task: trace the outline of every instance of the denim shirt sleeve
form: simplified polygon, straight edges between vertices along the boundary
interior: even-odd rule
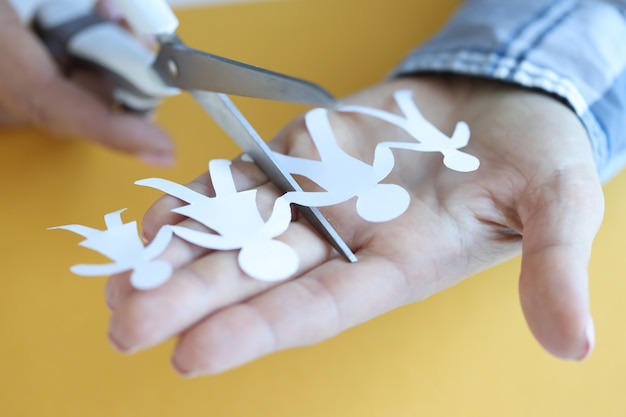
[[[440,33],[409,55],[394,71],[393,76],[430,72],[456,73],[490,78],[538,89],[561,98],[574,110],[586,128],[590,138],[599,175],[604,182],[626,165],[626,0],[467,0]]]

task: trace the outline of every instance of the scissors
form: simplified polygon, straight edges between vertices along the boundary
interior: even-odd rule
[[[339,103],[329,92],[310,82],[187,47],[176,33],[179,22],[166,0],[116,0],[117,5],[135,32],[156,36],[159,46],[157,51],[152,51],[116,23],[105,20],[95,13],[90,5],[61,1],[44,4],[37,12],[34,24],[35,31],[62,66],[68,68],[74,65],[87,64],[103,70],[110,78],[116,103],[126,110],[141,113],[150,112],[166,97],[178,94],[182,91],[189,92],[197,102],[259,167],[282,192],[303,191],[294,178],[277,163],[270,149],[226,94],[329,107],[334,107]],[[326,218],[314,207],[298,206],[298,210],[326,241],[349,262],[356,262],[357,258]]]

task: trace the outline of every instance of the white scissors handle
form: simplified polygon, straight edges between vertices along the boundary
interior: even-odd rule
[[[144,34],[152,34],[156,35],[165,34],[171,34],[176,31],[178,24],[176,17],[169,6],[166,0],[113,0],[116,4],[135,31]],[[9,0],[9,2],[20,17],[23,22],[29,22],[34,17],[35,13],[39,8],[58,0]],[[66,3],[70,3],[88,8],[93,8],[97,0],[67,0]]]
[[[41,39],[61,63],[70,67],[77,61],[97,66],[110,76],[115,101],[128,109],[139,112],[151,112],[164,97],[178,94],[180,90],[165,83],[161,77],[152,67],[157,55],[140,42],[136,37],[115,23],[103,20],[93,12],[90,6],[67,1],[55,1],[47,3],[38,10],[35,21],[35,27]]]
[[[174,34],[179,24],[178,20],[166,0],[113,0],[122,13],[124,17],[135,31],[142,34],[159,35],[169,35]]]

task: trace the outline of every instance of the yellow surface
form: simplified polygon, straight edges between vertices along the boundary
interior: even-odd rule
[[[395,311],[319,345],[279,353],[217,377],[185,380],[175,375],[168,364],[172,342],[126,358],[112,350],[106,339],[108,313],[103,302],[104,279],[86,279],[69,274],[69,266],[90,259],[90,252],[75,245],[81,239],[63,231],[44,231],[49,226],[76,222],[99,227],[105,213],[128,206],[124,220],[139,219],[158,193],[131,185],[137,179],[156,175],[185,182],[204,170],[209,158],[233,156],[237,151],[188,97],[170,99],[161,109],[159,120],[177,139],[180,162],[173,170],[150,169],[129,158],[77,142],[58,142],[32,131],[2,132],[0,143],[0,176],[2,196],[0,223],[3,272],[0,281],[0,417],[127,417],[268,416],[274,417],[533,416],[625,416],[626,340],[624,325],[626,316],[623,237],[626,233],[626,175],[621,175],[607,186],[607,213],[597,241],[591,267],[592,307],[597,327],[597,348],[593,356],[583,364],[566,363],[548,356],[535,343],[522,320],[517,297],[518,260],[492,269],[426,301]],[[182,36],[195,46],[238,59],[312,79],[341,96],[379,80],[412,46],[439,28],[457,1],[402,0],[372,1],[306,0],[242,5],[181,12]],[[254,101],[242,109],[265,136],[269,136],[302,109]]]

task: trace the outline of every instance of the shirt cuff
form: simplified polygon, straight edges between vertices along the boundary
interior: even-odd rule
[[[568,104],[579,117],[589,134],[599,175],[604,182],[626,165],[626,41],[626,1],[549,0],[470,0],[465,2],[441,32],[408,56],[391,75],[398,76],[428,72],[455,73],[494,79],[544,91],[558,97]]]

